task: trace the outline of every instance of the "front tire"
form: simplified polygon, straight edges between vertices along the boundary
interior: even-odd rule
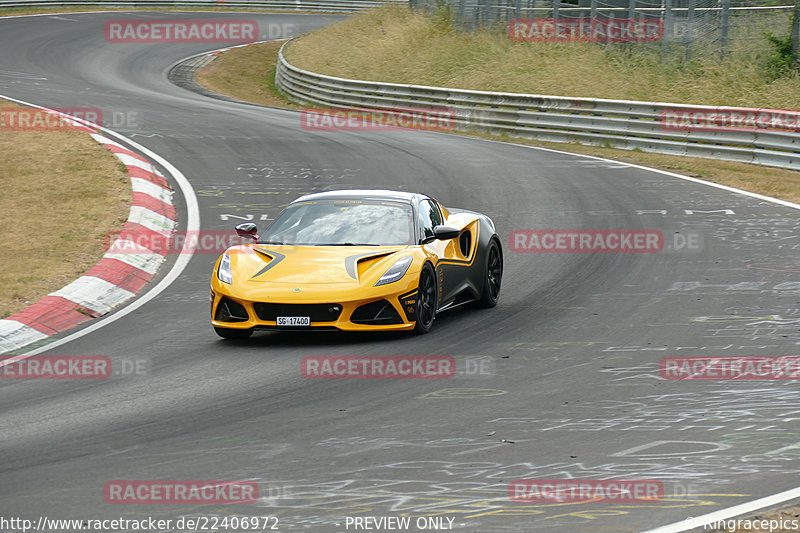
[[[215,332],[221,337],[226,339],[233,340],[243,340],[248,338],[253,334],[253,329],[237,329],[214,327]]]
[[[424,334],[429,332],[432,327],[435,317],[438,302],[436,278],[434,270],[427,262],[421,270],[416,302],[416,321],[414,331],[417,334]]]
[[[501,249],[497,241],[492,238],[487,251],[487,261],[484,278],[484,286],[479,303],[481,307],[488,308],[495,307],[497,303],[501,286],[503,270],[503,261]]]

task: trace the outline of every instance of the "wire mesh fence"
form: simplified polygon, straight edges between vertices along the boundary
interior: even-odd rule
[[[701,57],[723,57],[730,54],[769,54],[774,48],[766,36],[767,32],[781,39],[788,37],[792,29],[792,14],[796,4],[783,0],[756,3],[746,0],[410,0],[411,6],[431,12],[447,12],[456,25],[465,29],[494,29],[507,32],[511,39],[521,41],[573,42],[624,43],[627,47],[633,43],[646,49],[653,49],[687,59]]]

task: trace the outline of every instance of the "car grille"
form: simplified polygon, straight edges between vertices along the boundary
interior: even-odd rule
[[[223,296],[218,304],[214,320],[222,322],[245,322],[249,320],[249,316],[244,306],[239,303],[224,297]]]
[[[259,319],[265,321],[276,321],[278,316],[309,316],[311,322],[327,322],[336,321],[341,313],[342,309],[342,305],[333,303],[329,304],[289,304],[267,303],[254,303],[253,307]]]
[[[350,321],[357,324],[374,325],[387,325],[402,324],[403,322],[400,316],[392,305],[387,300],[380,300],[378,301],[363,305],[356,309],[351,316]]]

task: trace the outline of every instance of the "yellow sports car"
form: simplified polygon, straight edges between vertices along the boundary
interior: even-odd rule
[[[342,190],[310,194],[299,198],[282,211],[260,237],[253,222],[236,226],[239,236],[253,238],[253,243],[231,247],[216,260],[211,279],[211,304],[212,326],[221,337],[232,339],[248,338],[255,329],[308,330],[333,329],[353,331],[376,330],[409,330],[427,334],[439,312],[473,301],[486,308],[497,305],[503,270],[502,247],[491,218],[478,213],[446,208],[427,195],[383,190]]]

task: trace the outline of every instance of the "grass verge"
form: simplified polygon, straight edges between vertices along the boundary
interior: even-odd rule
[[[71,282],[92,267],[105,253],[104,237],[107,233],[121,228],[127,218],[131,203],[131,191],[127,171],[110,152],[82,131],[12,131],[0,129],[0,158],[3,162],[3,170],[0,174],[0,228],[0,247],[3,251],[3,267],[0,271],[0,318],[6,317]],[[10,102],[0,100],[2,109],[20,107]]]
[[[754,107],[796,108],[800,99],[800,75],[774,79],[769,70],[770,52],[767,40],[754,29],[756,44],[748,51],[733,52],[728,60],[721,62],[715,54],[685,62],[682,57],[664,60],[656,50],[619,46],[603,46],[593,43],[514,42],[503,32],[480,31],[472,33],[456,30],[446,19],[425,16],[416,11],[392,6],[369,11],[303,36],[287,51],[287,59],[299,67],[318,73],[341,77],[396,83],[409,83],[463,89],[584,97]],[[785,20],[763,30],[789,29],[790,22],[787,14]]]
[[[290,102],[282,96],[275,84],[275,72],[278,51],[285,41],[277,41],[230,49],[217,55],[216,59],[195,73],[196,81],[210,90],[236,98],[240,100],[268,106],[300,109],[301,107]]]

